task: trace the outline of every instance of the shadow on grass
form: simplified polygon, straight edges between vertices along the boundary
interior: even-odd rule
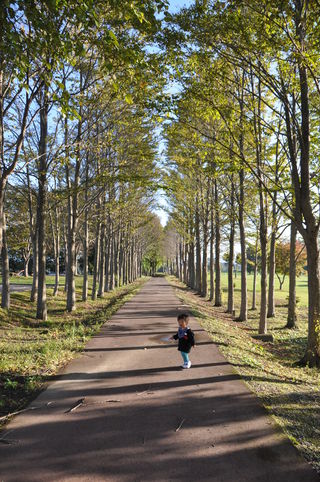
[[[33,400],[43,389],[43,385],[44,377],[40,376],[21,375],[13,371],[6,371],[1,373],[0,374],[0,389],[1,397],[0,416],[4,416],[15,411],[20,410]],[[5,420],[0,420],[0,426],[6,422],[6,418]]]
[[[29,297],[19,293],[15,293],[12,297],[13,301],[16,300],[22,303],[28,303],[27,308],[13,303],[12,304],[9,314],[10,318],[14,319],[21,326],[25,328],[48,328],[63,327],[67,325],[74,324],[77,326],[82,325],[89,326],[103,323],[106,319],[99,320],[100,316],[104,316],[109,310],[113,311],[114,307],[121,305],[124,298],[130,293],[133,292],[129,290],[125,290],[124,292],[117,295],[110,300],[106,298],[99,298],[100,303],[104,302],[103,306],[93,307],[91,308],[88,316],[86,318],[81,311],[81,302],[79,301],[79,309],[77,319],[62,320],[61,317],[69,314],[64,307],[50,307],[52,300],[49,300],[48,313],[48,320],[45,321],[37,319],[35,312],[36,310],[35,303],[29,301]],[[54,298],[54,300],[61,305],[65,303],[65,299]],[[8,316],[6,312],[5,316]]]
[[[190,311],[192,315],[193,316],[197,318],[203,319],[207,319],[207,315],[204,314],[198,310],[192,307],[191,309],[190,307]]]

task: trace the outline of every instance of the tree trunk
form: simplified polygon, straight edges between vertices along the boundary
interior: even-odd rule
[[[122,279],[123,273],[124,254],[123,237],[123,232],[121,227],[119,237],[119,246],[118,265],[118,274],[119,282],[118,286],[121,287],[123,284],[123,277]]]
[[[123,285],[127,285],[128,283],[128,253],[127,240],[125,243],[123,258],[123,276],[122,274],[123,281]]]
[[[82,109],[80,104],[79,112],[80,114],[80,119],[78,123],[78,127],[76,141],[76,158],[74,168],[74,177],[71,181],[70,171],[68,162],[66,164],[66,176],[68,192],[68,238],[67,247],[68,251],[67,278],[67,311],[72,313],[76,308],[76,298],[75,277],[77,273],[76,232],[77,234],[78,220],[78,190],[80,179],[80,173],[81,159],[80,144],[82,132],[82,122],[81,115]],[[67,147],[69,144],[68,121],[66,116],[65,125],[65,143]],[[80,72],[80,91],[82,91],[82,76]],[[68,149],[66,155],[68,161],[69,155]]]
[[[275,274],[275,259],[276,237],[276,232],[275,223],[277,219],[273,218],[273,226],[271,236],[270,246],[269,261],[269,276],[268,299],[268,308],[267,317],[270,318],[275,317],[275,301],[274,296]]]
[[[3,236],[3,235],[5,228],[5,216],[4,211],[5,193],[6,181],[2,179],[0,179],[0,250],[2,250]],[[1,104],[1,99],[0,102]]]
[[[54,289],[53,296],[57,296],[59,288],[60,272],[60,257],[59,259],[60,253],[60,234],[59,229],[57,233],[56,244],[55,263],[55,284]]]
[[[279,282],[279,290],[282,291],[284,282],[285,280],[285,274],[282,278],[282,280],[278,274],[277,273],[277,277]]]
[[[47,99],[47,87],[45,86],[41,94],[40,123],[39,157],[38,166],[38,203],[37,207],[38,253],[38,282],[37,309],[36,318],[45,321],[47,320],[47,308],[46,285],[46,228],[47,206],[47,145],[48,123],[48,111],[49,107]]]
[[[134,280],[135,273],[137,262],[137,255],[136,250],[137,248],[136,241],[135,237],[133,237],[129,249],[129,283],[132,283]]]
[[[310,184],[310,123],[309,100],[307,65],[304,59],[306,44],[305,40],[308,9],[302,2],[295,2],[296,12],[296,35],[299,50],[298,63],[300,91],[301,114],[300,119],[300,130],[298,138],[300,145],[300,165],[298,170],[294,158],[291,173],[295,190],[295,219],[298,228],[304,239],[307,251],[308,271],[308,339],[306,352],[300,363],[304,365],[315,366],[320,367],[320,340],[319,331],[320,309],[320,284],[319,261],[319,243],[318,239],[319,231],[319,226],[313,212],[312,199],[313,194]]]
[[[277,222],[277,191],[275,191],[273,196],[272,213],[272,229],[270,245],[269,264],[269,276],[268,307],[267,318],[275,317],[275,301],[274,297],[275,285],[275,272],[276,262],[275,258],[276,244],[276,236],[278,223]],[[279,141],[281,126],[281,119],[279,121],[276,144],[275,163],[275,184],[277,185],[279,181],[279,153],[280,139]]]
[[[63,222],[63,234],[64,248],[65,266],[65,277],[64,290],[65,294],[67,292],[68,278],[68,272],[67,268],[69,263],[68,260],[68,237],[66,231],[66,227],[64,221]]]
[[[213,302],[214,300],[214,292],[215,288],[214,283],[214,234],[213,213],[213,207],[211,211],[211,215],[210,244],[210,265],[209,269],[210,273],[210,301]]]
[[[261,300],[260,309],[259,330],[259,334],[267,334],[267,225],[265,217],[265,208],[264,204],[261,200],[263,198],[263,194],[260,190],[260,235],[261,259]]]
[[[256,294],[257,276],[257,272],[258,252],[258,234],[257,232],[256,237],[255,252],[254,267],[253,286],[252,304],[251,309],[253,311],[257,309],[256,306]]]
[[[30,296],[30,301],[32,302],[36,301],[38,289],[38,248],[37,231],[33,234],[32,245],[32,250],[33,278],[31,291]]]
[[[192,241],[189,246],[189,254],[188,252],[189,257],[188,261],[189,271],[189,285],[193,290],[195,287],[195,258],[194,260],[195,253],[194,246],[194,242]]]
[[[60,238],[59,217],[58,208],[55,208],[55,222],[54,224],[53,217],[50,211],[49,212],[49,216],[50,218],[52,235],[54,255],[55,265],[55,282],[53,294],[54,297],[57,296],[59,287],[59,277],[60,265],[59,261],[60,249]]]
[[[195,288],[198,293],[202,292],[201,291],[201,245],[200,232],[199,211],[199,204],[198,195],[196,195],[196,202],[195,223],[195,230],[196,252],[196,263],[195,284]]]
[[[180,277],[179,268],[179,247],[178,240],[176,240],[176,276],[179,280]]]
[[[206,297],[207,295],[207,266],[208,262],[207,255],[207,233],[206,230],[203,234],[203,239],[202,260],[202,286],[201,293],[202,297]]]
[[[106,239],[106,251],[105,270],[105,287],[104,289],[106,293],[109,289],[109,275],[110,257],[110,236],[108,235]]]
[[[67,311],[70,312],[74,311],[76,308],[76,296],[75,285],[76,263],[76,246],[75,231],[71,228],[69,231],[68,241],[67,243],[68,255],[67,278]]]
[[[261,119],[262,116],[261,111],[261,82],[259,77],[258,82],[258,98],[257,115],[254,109],[254,123],[256,147],[256,159],[257,167],[259,196],[260,212],[260,224],[259,228],[260,236],[261,260],[261,293],[259,327],[259,334],[267,334],[267,253],[268,234],[267,231],[267,202],[263,188],[263,174],[262,169],[263,165],[262,156],[262,144]],[[253,92],[254,94],[254,81],[252,84]]]
[[[240,234],[241,256],[241,299],[240,312],[239,316],[238,321],[247,321],[247,264],[246,241],[245,231],[244,212],[244,199],[245,195],[244,188],[244,171],[242,168],[239,173],[240,187],[239,217],[239,230]]]
[[[237,321],[247,321],[247,259],[246,246],[245,225],[244,214],[245,216],[244,204],[245,195],[244,180],[245,176],[243,167],[245,158],[244,147],[244,129],[243,125],[244,117],[244,95],[245,73],[243,69],[241,80],[241,85],[239,93],[240,123],[239,149],[242,163],[239,173],[239,227],[241,251],[241,298],[240,313]]]
[[[290,249],[290,256],[289,279],[289,288],[288,311],[286,328],[296,328],[297,324],[296,301],[296,247],[297,229],[295,224],[293,220],[291,222]]]
[[[215,186],[215,301],[214,306],[218,307],[222,306],[222,301],[221,280],[220,256],[220,245],[221,241],[220,224],[220,217],[219,204],[217,184],[216,178],[214,182]]]
[[[319,334],[320,306],[320,275],[319,254],[318,231],[310,235],[306,241],[308,269],[308,339],[306,351],[300,363],[300,364],[312,367],[320,367],[320,338]]]
[[[33,279],[31,291],[30,296],[30,301],[34,302],[36,299],[38,287],[38,253],[37,228],[33,211],[32,193],[30,179],[29,165],[27,163],[26,170],[27,177],[28,197],[28,203],[29,225],[29,229],[30,237],[32,245],[32,273]]]
[[[99,268],[100,250],[100,242],[101,224],[99,220],[98,223],[96,234],[95,250],[94,259],[93,281],[92,288],[92,300],[96,300],[97,296],[98,273]]]
[[[185,243],[184,246],[184,250],[183,267],[183,281],[186,285],[188,282],[188,255],[189,247],[187,243]]]
[[[83,276],[82,297],[82,301],[86,301],[88,297],[88,249],[89,239],[88,218],[88,209],[86,209],[85,212],[84,228],[83,249]]]
[[[230,225],[229,244],[229,248],[228,271],[228,294],[227,313],[233,314],[234,308],[234,292],[233,279],[234,257],[234,249],[235,227],[235,211],[234,213],[235,205],[235,191],[234,186],[233,175],[232,174],[231,184],[230,207]]]
[[[233,276],[234,254],[234,242],[235,234],[234,217],[231,221],[230,227],[229,244],[229,248],[228,271],[228,296],[227,313],[233,314],[234,308],[234,295]]]
[[[25,278],[29,278],[29,268],[30,256],[24,258],[24,276]]]
[[[1,54],[0,77],[0,163],[1,167],[4,166],[4,146],[5,142],[4,135],[5,130],[4,121],[4,62],[3,53]],[[6,182],[6,179],[1,171],[0,182],[0,250],[2,251],[3,236],[4,222],[4,198]],[[3,22],[5,14],[5,10],[3,7],[1,15],[1,21]]]
[[[120,234],[118,231],[117,235],[114,240],[114,268],[115,282],[115,286],[116,288],[119,287],[119,240]]]
[[[182,239],[179,244],[179,275],[180,273],[179,279],[182,283],[183,279],[183,246]]]
[[[110,290],[113,290],[114,288],[114,264],[113,266],[114,258],[114,237],[113,230],[111,230],[110,245],[110,279],[109,286]]]
[[[88,259],[89,237],[89,228],[88,223],[89,209],[87,205],[88,201],[88,197],[89,169],[89,160],[87,156],[86,160],[85,181],[85,202],[86,206],[84,214],[84,227],[83,250],[83,274],[82,297],[82,301],[87,301],[88,297]]]
[[[104,297],[105,287],[105,263],[106,259],[105,232],[105,223],[103,223],[101,229],[100,250],[100,265],[99,270],[100,274],[99,278],[99,282],[98,297]]]
[[[1,307],[5,309],[10,309],[10,292],[9,269],[9,262],[8,251],[6,231],[6,227],[5,214],[3,220],[2,243],[1,255],[2,263],[2,284],[1,303]]]
[[[46,257],[45,236],[46,214],[46,208],[45,208],[47,199],[46,184],[46,179],[44,179],[45,175],[40,174],[39,191],[38,197],[39,201],[37,213],[38,235],[38,282],[37,305],[37,319],[45,321],[47,320],[47,310],[46,287]]]
[[[204,194],[201,186],[202,211],[202,264],[202,279],[201,296],[205,298],[207,297],[208,287],[208,252],[208,233],[209,225],[208,227],[209,219],[209,210],[210,198],[211,184],[210,180],[207,180],[206,192]]]

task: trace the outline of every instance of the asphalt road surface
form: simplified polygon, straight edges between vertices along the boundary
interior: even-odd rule
[[[121,482],[150,481],[285,482],[304,482],[319,481],[318,475],[300,456],[296,450],[276,426],[258,401],[195,320],[191,319],[190,325],[195,332],[197,346],[191,354],[192,369],[182,371],[180,355],[175,344],[168,339],[177,329],[176,315],[183,307],[166,281],[161,278],[154,278],[148,282],[134,298],[125,304],[87,345],[83,354],[69,364],[62,375],[53,380],[45,391],[30,405],[29,410],[14,418],[0,437],[9,443],[0,443],[0,481],[15,481],[117,481]]]

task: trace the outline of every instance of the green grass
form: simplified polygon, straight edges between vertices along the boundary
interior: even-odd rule
[[[119,309],[121,305],[137,293],[147,278],[106,293],[104,298],[95,301],[77,302],[77,310],[71,313],[65,311],[66,299],[62,291],[56,298],[52,298],[52,289],[48,289],[48,320],[44,322],[35,319],[36,304],[29,301],[29,292],[13,293],[11,297],[11,308],[9,312],[0,309],[0,417],[12,412],[23,409],[39,392],[50,377],[55,374],[82,349],[91,336],[98,332],[101,326],[105,322]],[[77,298],[81,299],[81,289],[77,289]]]
[[[27,277],[21,276],[10,276],[10,283],[12,284],[27,285],[32,285],[32,276]],[[54,285],[55,283],[55,276],[53,275],[47,275],[46,278],[46,284],[49,285]],[[82,285],[82,281],[83,277],[79,275],[75,277],[75,283],[77,288],[80,288]],[[60,274],[59,286],[63,288],[65,281],[65,277],[61,275]],[[92,276],[89,276],[88,279],[89,287],[93,286],[92,285]],[[0,275],[0,284],[2,281],[2,279]]]
[[[308,303],[308,280],[307,275],[302,275],[296,279],[296,288],[297,296],[299,299],[299,306],[306,307]],[[279,288],[279,282],[276,277],[275,284],[275,296],[276,304],[282,304],[286,303],[289,291],[289,280],[288,276],[287,276],[283,285],[283,289],[281,291]],[[248,306],[251,306],[252,299],[253,277],[252,273],[247,275],[248,299]],[[221,273],[221,278],[223,297],[226,302],[227,299],[227,288],[228,284],[227,279],[227,273]],[[234,279],[234,285],[235,293],[240,293],[241,289],[241,273],[237,273],[237,275]],[[235,296],[235,306],[237,310],[240,306],[240,297]],[[260,274],[257,277],[257,292],[259,295],[260,289]]]
[[[307,308],[302,301],[299,310],[299,317],[298,328],[294,330],[285,329],[287,310],[283,302],[288,293],[284,290],[281,297],[277,295],[278,303],[276,310],[276,317],[268,320],[268,330],[274,337],[274,343],[264,343],[253,339],[251,335],[258,332],[259,311],[249,311],[249,320],[245,323],[234,322],[231,316],[225,313],[225,307],[216,308],[207,300],[201,298],[172,277],[168,277],[169,281],[176,287],[178,297],[189,306],[192,312],[235,369],[244,379],[250,388],[260,399],[293,443],[301,452],[308,461],[320,472],[320,399],[319,386],[320,378],[319,369],[299,368],[293,364],[303,355],[306,346],[307,336]],[[297,295],[304,299],[305,279],[301,278]],[[240,292],[235,290],[236,306],[240,305]]]

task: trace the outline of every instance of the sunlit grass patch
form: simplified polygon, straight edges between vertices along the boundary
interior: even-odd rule
[[[298,303],[298,307],[306,307],[308,302],[308,298],[307,275],[302,275],[296,279],[296,283]],[[276,305],[284,305],[288,303],[289,285],[289,277],[286,275],[282,290],[280,290],[278,280],[275,278],[275,297]],[[227,295],[228,277],[227,273],[221,273],[221,277],[222,295],[225,302],[227,299]],[[248,274],[247,277],[248,297],[249,301],[248,306],[251,307],[253,286],[253,274]],[[235,294],[240,294],[241,290],[241,273],[238,272],[236,277],[233,278]],[[260,276],[258,273],[256,288],[259,297],[260,289]],[[235,307],[238,309],[240,305],[239,303],[240,299],[240,296],[235,296]]]

